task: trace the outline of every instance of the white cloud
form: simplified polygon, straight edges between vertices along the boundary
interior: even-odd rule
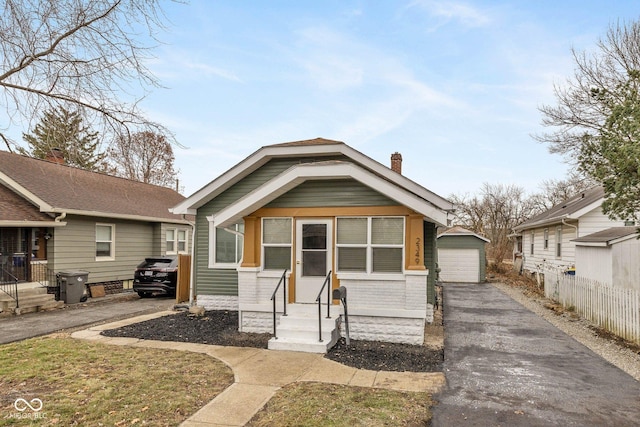
[[[476,27],[486,27],[492,23],[492,19],[490,15],[466,3],[460,2],[443,1],[435,0],[414,0],[406,6],[406,10],[417,7],[424,10],[439,21],[436,27],[442,26],[451,21],[456,21],[467,27],[475,28]]]

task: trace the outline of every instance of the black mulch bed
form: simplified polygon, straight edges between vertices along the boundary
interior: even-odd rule
[[[102,334],[109,337],[128,337],[152,340],[185,342],[231,346],[266,348],[272,334],[242,333],[238,332],[238,313],[234,311],[207,311],[203,317],[194,316],[182,313],[150,320],[115,329],[103,331]],[[427,347],[383,342],[351,340],[349,347],[343,338],[324,356],[345,365],[361,369],[392,371],[433,372],[442,370],[443,350],[434,350]]]

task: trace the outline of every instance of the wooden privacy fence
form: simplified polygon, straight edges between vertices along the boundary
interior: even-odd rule
[[[180,254],[178,261],[178,273],[176,295],[176,303],[181,303],[189,301],[190,274],[191,256]]]
[[[591,321],[598,326],[630,341],[640,344],[640,292],[635,290],[615,287],[586,278],[567,274],[561,271],[544,269],[544,284],[545,296],[556,301],[566,308],[573,308],[581,316]]]

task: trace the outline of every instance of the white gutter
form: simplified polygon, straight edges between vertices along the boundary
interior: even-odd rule
[[[142,221],[167,223],[172,224],[181,224],[192,225],[188,220],[184,220],[168,218],[157,217],[116,213],[68,209],[53,208],[47,212],[61,214],[59,219],[64,219],[67,214],[115,219],[120,219]]]
[[[55,227],[66,226],[66,222],[46,221],[0,221],[0,227]]]

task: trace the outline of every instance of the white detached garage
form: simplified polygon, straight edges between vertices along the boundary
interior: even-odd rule
[[[477,283],[486,281],[486,261],[485,244],[491,241],[487,239],[461,227],[457,226],[442,233],[437,237],[438,265],[440,269],[440,281],[445,282],[470,283]]]

